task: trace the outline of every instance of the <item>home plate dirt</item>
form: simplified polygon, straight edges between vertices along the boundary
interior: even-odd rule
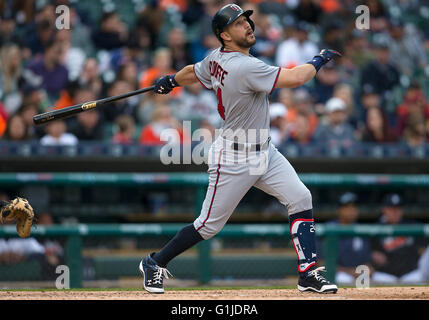
[[[429,300],[429,287],[379,287],[377,288],[362,289],[348,288],[340,288],[336,294],[328,294],[302,293],[294,289],[262,289],[220,290],[177,290],[167,291],[162,295],[155,295],[140,291],[75,291],[71,290],[63,291],[16,291],[0,290],[0,300],[106,300],[307,300],[387,300],[398,299]]]

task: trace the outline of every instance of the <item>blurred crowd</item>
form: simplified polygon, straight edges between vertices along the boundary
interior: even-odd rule
[[[35,114],[124,93],[152,85],[157,77],[176,72],[186,65],[198,62],[211,50],[221,45],[211,31],[211,19],[215,12],[230,1],[214,0],[136,0],[131,1],[15,0],[0,0],[0,141],[39,141],[44,145],[74,145],[82,141],[109,141],[123,144],[138,143],[151,145],[162,144],[160,133],[167,128],[179,129],[181,142],[189,138],[182,130],[183,121],[192,120],[192,130],[203,128],[213,131],[222,125],[215,94],[198,84],[174,89],[170,95],[146,94],[119,101],[107,107],[82,113],[77,116],[38,127],[33,126],[32,118]],[[324,143],[330,146],[350,147],[358,141],[377,143],[401,143],[417,148],[429,140],[428,64],[429,40],[429,9],[422,1],[382,0],[269,0],[234,1],[246,9],[253,9],[257,42],[250,53],[269,64],[290,68],[308,61],[324,47],[339,50],[344,56],[320,69],[314,80],[297,89],[276,89],[271,96],[271,136],[276,146],[293,142],[300,144]],[[369,7],[369,30],[357,30],[355,23],[359,15],[355,11],[359,3]],[[61,5],[67,5],[70,15],[70,29],[57,28],[60,14],[55,9]],[[131,14],[124,16],[122,7],[131,7]],[[95,18],[95,2],[100,9]]]

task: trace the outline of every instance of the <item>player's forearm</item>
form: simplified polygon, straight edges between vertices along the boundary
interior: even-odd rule
[[[312,79],[316,74],[316,70],[314,66],[310,64],[305,64],[298,66],[291,69],[287,69],[283,68],[281,70],[275,88],[295,88],[300,86],[304,84],[308,81]]]
[[[195,74],[193,69],[193,65],[188,65],[178,72],[177,72],[175,76],[175,80],[180,86],[184,86],[192,84],[198,81]]]

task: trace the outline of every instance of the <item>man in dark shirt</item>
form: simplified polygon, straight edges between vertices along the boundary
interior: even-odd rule
[[[378,40],[375,44],[376,59],[370,62],[362,69],[361,76],[361,86],[370,85],[374,88],[376,93],[380,95],[384,99],[390,99],[393,90],[399,83],[400,74],[397,68],[392,63],[390,59],[390,53],[388,43],[383,40]]]
[[[397,236],[393,237],[375,238],[371,241],[372,252],[372,259],[375,270],[372,281],[380,283],[395,283],[399,281],[407,283],[418,283],[424,281],[423,268],[419,267],[420,251],[425,249],[424,239],[420,239],[407,236]],[[382,215],[379,223],[391,225],[407,224],[412,222],[403,219],[402,199],[397,193],[385,195],[381,210]]]
[[[61,90],[65,88],[68,83],[68,69],[61,63],[62,49],[60,43],[52,40],[47,44],[43,55],[41,58],[37,58],[29,63],[28,68],[34,75],[35,77],[39,76],[42,80],[42,85],[52,102],[58,99]]]
[[[371,274],[373,270],[371,263],[371,253],[370,242],[368,238],[355,236],[351,237],[341,237],[338,242],[338,255],[336,279],[336,283],[347,284],[355,284],[355,278],[359,276],[359,273],[356,273],[356,267],[360,265],[366,265],[370,270]],[[350,192],[346,192],[339,197],[338,204],[338,218],[330,223],[341,225],[351,225],[357,222],[359,214],[358,201],[357,194]]]

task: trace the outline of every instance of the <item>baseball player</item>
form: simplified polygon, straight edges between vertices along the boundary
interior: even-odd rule
[[[182,229],[159,251],[146,256],[140,263],[139,268],[144,278],[144,288],[151,293],[164,293],[163,279],[172,276],[165,267],[172,259],[199,242],[213,237],[221,230],[238,204],[250,188],[254,186],[275,197],[288,209],[291,236],[298,258],[298,270],[299,274],[298,289],[302,291],[314,291],[320,293],[336,293],[338,286],[329,282],[320,273],[325,267],[316,267],[316,245],[311,193],[301,181],[294,169],[285,157],[272,144],[268,135],[270,118],[268,97],[275,88],[295,88],[311,80],[322,66],[340,54],[333,50],[324,49],[309,62],[291,69],[270,66],[249,54],[249,50],[256,42],[254,34],[255,26],[251,18],[252,10],[243,11],[237,4],[229,4],[220,9],[215,15],[212,21],[213,31],[221,43],[221,47],[214,50],[201,62],[187,66],[175,74],[162,77],[156,81],[154,91],[159,94],[168,94],[174,87],[189,85],[198,81],[207,89],[215,90],[218,100],[218,111],[224,121],[221,132],[210,147],[209,154],[209,184],[199,217],[191,224]]]

